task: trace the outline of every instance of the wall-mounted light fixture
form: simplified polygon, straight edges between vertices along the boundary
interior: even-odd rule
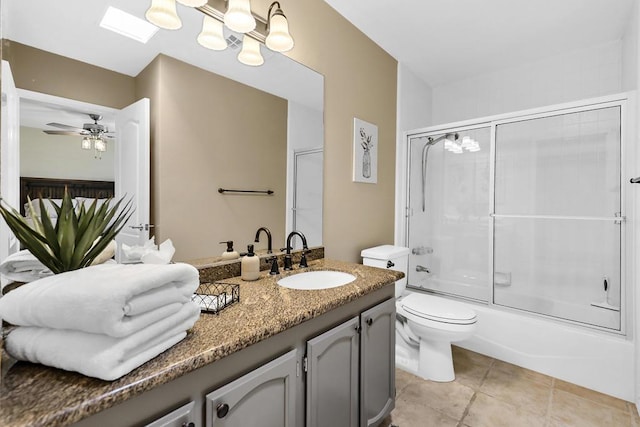
[[[145,16],[151,23],[165,29],[179,29],[182,24],[176,10],[176,1],[184,5],[195,8],[204,14],[202,30],[197,39],[198,43],[207,48],[214,50],[225,50],[228,44],[224,37],[223,24],[233,31],[243,34],[242,50],[238,55],[238,60],[244,64],[254,66],[262,65],[264,61],[260,52],[260,44],[264,44],[271,50],[278,52],[286,52],[293,48],[294,42],[289,30],[288,21],[281,8],[279,1],[274,1],[269,7],[266,19],[255,14],[251,11],[250,0],[152,0],[151,5]]]

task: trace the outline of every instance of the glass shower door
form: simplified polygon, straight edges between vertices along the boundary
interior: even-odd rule
[[[412,137],[409,141],[409,156],[408,245],[411,250],[409,261],[408,285],[452,295],[484,301],[488,301],[490,280],[488,243],[490,238],[489,204],[490,172],[490,142],[491,132],[489,127],[457,130],[456,135],[436,134]]]
[[[616,330],[620,330],[622,213],[620,180],[621,110],[616,106],[496,125],[495,142],[494,274],[493,303],[505,306]]]

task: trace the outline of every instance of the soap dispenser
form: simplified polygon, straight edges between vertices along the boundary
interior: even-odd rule
[[[255,255],[254,250],[254,245],[248,245],[247,252],[246,256],[243,257],[241,261],[241,279],[247,281],[254,281],[259,279],[260,275],[260,262],[259,257]]]
[[[220,242],[220,244],[226,244],[227,248],[225,252],[223,252],[221,256],[223,260],[228,260],[237,259],[240,257],[238,252],[234,250],[233,245],[233,241],[222,241],[224,242]]]

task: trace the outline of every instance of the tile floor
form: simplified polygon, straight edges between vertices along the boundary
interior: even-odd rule
[[[399,369],[396,370],[396,407],[389,417],[382,422],[382,427],[396,426],[401,427],[504,427],[558,427],[562,426],[597,427],[640,427],[640,418],[633,404],[538,373],[454,346],[453,352],[456,380],[449,383],[439,383],[424,380]]]

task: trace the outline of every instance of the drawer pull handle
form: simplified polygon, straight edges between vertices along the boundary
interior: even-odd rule
[[[395,265],[392,261],[388,260],[390,261],[387,261],[387,268],[390,268],[395,266]]]
[[[366,318],[366,322],[368,326],[371,326],[373,322],[373,319],[372,318],[368,318],[367,320]]]
[[[225,403],[223,404],[221,403],[217,405],[216,412],[218,418],[223,418],[228,414],[229,410],[229,405]]]

